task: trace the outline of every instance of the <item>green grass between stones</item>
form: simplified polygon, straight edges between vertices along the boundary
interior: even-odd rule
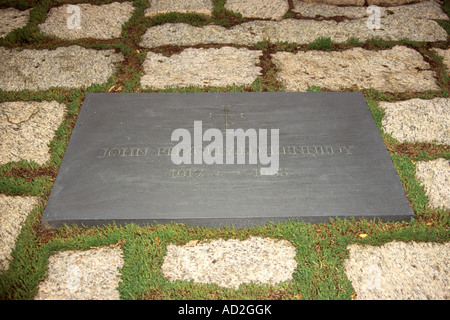
[[[448,42],[432,44],[416,43],[406,39],[397,43],[373,39],[363,42],[353,37],[343,44],[332,43],[331,38],[320,38],[308,45],[262,42],[251,48],[264,51],[260,63],[263,73],[252,84],[245,86],[171,88],[164,90],[141,89],[140,82],[142,67],[147,51],[138,45],[141,37],[148,27],[169,22],[183,22],[201,26],[212,23],[228,27],[244,21],[241,16],[224,8],[225,0],[214,0],[213,16],[209,18],[193,14],[166,14],[151,19],[144,16],[147,0],[133,1],[136,10],[132,18],[123,26],[121,40],[97,41],[88,40],[66,41],[45,36],[38,31],[37,24],[43,22],[50,7],[67,1],[8,0],[0,2],[0,8],[12,6],[21,10],[32,8],[29,23],[24,27],[12,32],[0,41],[1,47],[52,48],[74,44],[97,49],[116,49],[124,54],[125,61],[118,66],[116,74],[105,84],[94,84],[88,88],[74,89],[53,88],[45,91],[0,92],[0,102],[21,100],[28,101],[56,100],[67,105],[67,114],[50,144],[51,158],[49,162],[41,166],[31,162],[21,161],[0,166],[0,192],[8,195],[41,196],[40,205],[28,216],[16,243],[9,269],[0,273],[0,299],[34,299],[40,280],[44,279],[49,257],[52,253],[63,250],[84,250],[104,246],[121,246],[124,256],[119,287],[121,299],[350,299],[354,291],[343,270],[343,262],[348,256],[347,245],[354,243],[369,245],[381,245],[392,240],[445,242],[450,241],[450,210],[430,209],[424,188],[415,177],[415,162],[439,158],[450,159],[449,146],[434,144],[419,144],[401,143],[384,132],[380,124],[385,112],[377,106],[379,101],[396,101],[414,98],[430,99],[436,97],[448,97],[448,75],[441,57],[432,52],[433,47],[448,48]],[[244,229],[222,228],[195,228],[179,224],[140,226],[132,224],[124,226],[85,227],[67,226],[54,231],[43,230],[40,221],[44,208],[85,95],[89,92],[211,92],[284,91],[283,85],[275,78],[278,71],[269,56],[276,51],[319,50],[342,50],[353,47],[362,47],[369,50],[387,49],[395,45],[407,45],[421,53],[438,73],[439,91],[395,94],[382,93],[372,89],[363,91],[372,114],[416,215],[411,221],[388,223],[364,220],[337,220],[315,225],[294,221]],[[213,284],[200,284],[184,281],[171,282],[163,276],[160,270],[168,244],[184,244],[192,240],[229,239],[245,239],[251,236],[258,236],[289,240],[296,248],[298,265],[291,282],[271,286],[254,284],[241,285],[238,290],[221,288]],[[307,91],[318,92],[328,90],[312,84]],[[449,1],[445,0],[443,9],[449,14]],[[90,1],[95,4],[105,4],[113,1]],[[359,234],[368,234],[364,239]]]

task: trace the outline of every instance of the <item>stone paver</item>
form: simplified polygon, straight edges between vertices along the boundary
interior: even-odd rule
[[[72,46],[68,47],[60,47],[54,50],[33,50],[27,49],[20,51],[16,49],[10,49],[0,48],[0,59],[2,62],[0,65],[0,89],[9,91],[29,89],[30,90],[45,90],[53,87],[74,88],[88,86],[95,83],[105,83],[108,79],[115,71],[114,63],[124,60],[122,54],[113,52],[115,50],[101,50],[87,49],[77,46]]]
[[[450,266],[448,262],[450,258],[450,243],[420,243],[412,242],[406,243],[393,241],[382,246],[363,246],[354,244],[349,246],[349,258],[345,262],[345,271],[357,294],[356,299],[361,300],[444,300],[450,298]]]
[[[415,99],[391,103],[385,102],[380,102],[379,106],[385,110],[385,115],[382,121],[382,124],[385,131],[401,142],[407,141],[412,143],[421,142],[435,142],[443,144],[450,144],[450,119],[449,115],[450,107],[450,98],[436,98],[431,100]]]
[[[386,7],[403,5],[406,4],[417,2],[425,1],[427,0],[367,0],[367,4],[370,5],[386,6]]]
[[[371,88],[385,92],[394,92],[439,90],[436,81],[434,72],[430,70],[430,66],[417,51],[403,46],[396,46],[391,49],[376,51],[370,51],[358,48],[338,52],[311,51],[294,53],[284,52],[278,52],[272,55],[272,60],[280,70],[277,75],[278,79],[283,83],[288,91],[306,91],[309,86],[317,86],[334,90],[341,90],[345,88],[356,88],[360,89]]]
[[[5,102],[0,104],[0,143],[0,165],[13,161],[26,160],[33,161],[42,165],[50,159],[49,149],[48,145],[53,138],[56,130],[59,126],[64,118],[65,106],[54,101],[50,102],[27,102],[18,101],[14,102]]]
[[[183,246],[169,245],[162,267],[163,274],[171,280],[193,280],[200,283],[215,283],[222,287],[233,288],[238,288],[240,284],[252,282],[259,283],[277,283],[292,280],[292,275],[297,266],[295,259],[296,251],[294,246],[288,241],[278,241],[268,238],[252,237],[243,241],[233,239],[225,241],[221,239],[207,242],[192,241]]]
[[[254,18],[267,19],[278,20],[282,19],[284,15],[289,9],[289,4],[287,0],[267,0],[263,1],[259,0],[227,0],[225,4],[225,8],[241,14],[245,18]]]
[[[362,6],[365,4],[365,0],[305,0],[305,2],[312,3],[322,3],[331,5],[342,6]]]
[[[29,9],[22,11],[12,8],[8,8],[6,9],[0,9],[0,21],[2,22],[0,25],[0,38],[6,36],[7,34],[15,29],[23,27],[27,24],[29,18],[29,14],[31,9]]]
[[[399,17],[407,19],[408,17],[411,19],[429,19],[427,20],[436,19],[449,20],[449,18],[442,9],[439,3],[435,1],[426,1],[422,2],[414,3],[406,5],[402,5],[391,7],[381,8],[381,17],[390,16],[388,17],[397,18]]]
[[[369,15],[364,7],[358,6],[339,6],[328,4],[325,2],[308,2],[301,0],[293,0],[294,6],[292,11],[299,14],[303,17],[307,17],[311,18],[318,17],[333,17],[342,16],[350,18],[361,18],[366,17]]]
[[[144,69],[144,74],[141,79],[141,86],[162,89],[168,86],[172,87],[203,86],[213,86],[242,85],[251,84],[260,74],[261,68],[256,66],[262,53],[260,50],[237,49],[232,47],[225,47],[218,49],[213,48],[207,49],[186,49],[179,54],[175,54],[170,57],[163,56],[165,55],[148,52],[147,57],[143,65]]]
[[[323,3],[308,3],[300,0],[296,0],[294,3],[294,9],[291,11],[301,14],[301,16],[313,18],[316,17],[346,17],[352,19],[367,18],[373,14],[367,12],[367,7],[349,6],[336,6]],[[384,18],[390,16],[394,18],[426,19],[430,20],[435,19],[449,20],[448,16],[443,11],[440,5],[434,1],[427,1],[406,5],[391,7],[380,7],[380,12],[381,24],[384,25]]]
[[[47,274],[47,278],[39,284],[38,292],[35,298],[37,300],[116,300],[120,299],[119,293],[117,289],[120,279],[119,269],[123,266],[122,250],[119,248],[111,248],[105,247],[103,248],[85,251],[62,251],[50,256]]]
[[[329,20],[321,21],[310,20],[284,19],[280,21],[252,21],[240,24],[229,29],[215,25],[210,25],[202,27],[196,27],[182,23],[169,23],[149,28],[144,35],[140,46],[151,48],[166,45],[175,45],[190,46],[200,44],[225,44],[254,45],[261,41],[268,40],[272,42],[288,42],[300,44],[307,44],[321,37],[330,37],[334,43],[342,43],[353,37],[363,41],[373,38],[380,38],[386,40],[401,40],[405,38],[415,41],[447,41],[447,32],[433,20],[421,19],[413,19],[404,17],[396,18],[392,14],[382,20],[382,30],[373,30],[368,28],[366,19],[349,20],[338,22]]]
[[[186,13],[193,13],[202,14],[206,16],[212,16],[213,4],[211,0],[149,0],[150,6],[145,12],[145,16],[152,17],[158,14],[162,14],[171,12]]]
[[[73,40],[83,38],[109,39],[121,37],[122,25],[133,15],[134,8],[131,2],[125,2],[121,3],[115,2],[114,3],[103,5],[80,4],[72,5],[64,5],[52,8],[49,13],[45,22],[39,25],[41,32],[50,35],[65,39]],[[71,23],[76,11],[70,10],[69,6],[77,6],[80,14],[79,24],[79,28],[75,28],[75,24]]]
[[[11,253],[15,246],[16,240],[27,217],[37,204],[40,198],[36,197],[31,197],[9,196],[0,193],[0,270],[5,270],[9,268],[11,257]]]
[[[450,161],[442,158],[430,161],[422,161],[416,163],[416,178],[424,185],[429,201],[429,206],[433,208],[441,208],[450,209]]]
[[[312,3],[320,3],[339,6],[363,6],[366,4],[366,0],[304,0],[305,2]],[[395,6],[424,1],[428,0],[367,0],[367,4],[367,5],[390,6]]]

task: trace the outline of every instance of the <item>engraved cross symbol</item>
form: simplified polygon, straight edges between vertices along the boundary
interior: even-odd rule
[[[228,122],[229,118],[231,118],[230,113],[230,111],[229,106],[225,106],[223,107],[224,127],[224,131],[225,133],[228,128],[229,123]],[[245,118],[245,117],[244,113],[240,113],[240,118]],[[213,118],[213,113],[209,113],[209,118]]]
[[[224,111],[225,127],[225,133],[228,128],[228,107],[226,106],[224,106]]]

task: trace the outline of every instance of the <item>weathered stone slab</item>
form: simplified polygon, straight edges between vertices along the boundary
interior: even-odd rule
[[[335,43],[343,43],[353,36],[363,41],[373,38],[380,38],[386,40],[401,40],[407,38],[414,41],[446,41],[447,33],[436,21],[424,19],[414,19],[404,16],[389,15],[381,20],[381,29],[371,29],[367,27],[367,19],[347,20],[340,22],[330,20],[320,21],[301,19],[284,19],[280,21],[252,21],[240,24],[229,29],[215,25],[209,25],[202,27],[197,27],[182,23],[169,23],[149,28],[144,35],[140,45],[144,47],[151,48],[166,45],[190,46],[200,44],[224,44],[253,45],[265,40],[273,42],[288,42],[300,44],[307,44],[321,37],[330,37]]]
[[[402,17],[403,18],[409,18],[434,20],[438,19],[445,20],[449,20],[449,18],[442,9],[440,4],[436,1],[432,0],[433,1],[427,1],[395,6],[391,7],[381,8],[381,16],[391,16],[394,18]]]
[[[355,299],[360,300],[446,300],[450,299],[449,290],[449,285],[450,266],[448,262],[450,258],[450,243],[410,242],[406,243],[394,241],[381,246],[373,246],[353,244],[349,246],[349,257],[345,262],[345,271],[357,294]]]
[[[117,289],[120,279],[119,268],[123,267],[123,256],[121,248],[111,248],[106,247],[102,248],[85,251],[62,251],[50,256],[46,279],[40,282],[37,295],[34,300],[119,300],[120,296]]]
[[[9,268],[11,257],[11,251],[15,248],[15,244],[27,217],[37,204],[38,202],[38,197],[29,197],[9,196],[0,194],[0,270],[5,270]]]
[[[425,187],[426,192],[429,199],[429,206],[433,208],[441,208],[450,209],[450,161],[442,158],[430,161],[422,161],[416,163],[416,176],[422,183]]]
[[[239,13],[245,18],[256,18],[278,20],[282,19],[284,15],[289,9],[289,5],[287,0],[271,0],[267,1],[253,0],[227,0],[225,4],[225,8]]]
[[[350,19],[359,19],[364,18],[366,19],[374,13],[367,13],[367,7],[351,6],[338,6],[321,3],[308,3],[300,0],[296,0],[292,11],[300,14],[304,17],[346,17]],[[436,19],[449,20],[448,16],[443,11],[440,5],[434,1],[426,1],[412,4],[392,7],[380,7],[380,12],[381,24],[384,24],[384,18],[391,16],[394,18],[425,19],[431,20]]]
[[[52,8],[49,12],[46,21],[39,25],[41,32],[50,35],[65,39],[74,40],[74,39],[87,38],[106,39],[119,38],[121,34],[123,24],[130,19],[134,11],[134,8],[131,2],[125,2],[121,3],[115,2],[114,3],[103,5],[80,4],[72,5],[64,5]],[[79,14],[79,26],[73,23],[77,14]]]
[[[371,51],[360,48],[355,48],[340,52],[311,51],[294,53],[284,52],[278,52],[272,55],[272,60],[280,70],[277,75],[278,79],[282,81],[288,91],[306,91],[309,86],[318,86],[334,90],[341,90],[347,88],[356,88],[360,89],[371,88],[385,92],[395,92],[439,90],[439,86],[436,84],[435,73],[430,70],[430,66],[417,51],[403,46],[396,46],[391,49],[376,51]]]
[[[427,1],[425,0],[367,0],[367,4],[370,5],[386,6],[386,7],[403,5],[416,2]]]
[[[450,98],[435,98],[430,100],[416,99],[390,103],[388,102],[380,102],[379,106],[385,110],[385,115],[382,121],[382,124],[385,131],[401,142],[435,142],[443,144],[450,144],[450,117],[449,119],[450,102]]]
[[[118,62],[123,60],[123,55],[112,50],[101,50],[87,49],[77,46],[72,46],[68,47],[60,47],[54,50],[32,50],[26,49],[21,51],[14,49],[10,49],[0,48],[0,59],[2,62],[0,65],[0,89],[9,91],[29,89],[30,90],[46,90],[52,87],[74,88],[81,87],[86,87],[95,83],[105,83],[115,71],[114,63]]]
[[[339,6],[362,6],[365,4],[365,0],[305,0],[305,2],[310,3],[315,3],[332,5]]]
[[[332,5],[339,6],[365,6],[366,2],[365,0],[304,0],[305,2],[310,3],[315,3]],[[367,5],[390,6],[398,6],[417,2],[426,1],[428,0],[367,0],[367,1]]]
[[[5,102],[0,104],[0,134],[2,138],[0,141],[0,165],[9,162],[23,160],[30,160],[42,165],[50,159],[49,149],[48,145],[53,138],[56,130],[59,126],[64,118],[65,106],[54,101],[50,102],[26,102],[19,101],[15,102]]]
[[[161,14],[172,12],[183,13],[193,13],[202,14],[208,16],[212,16],[213,4],[211,0],[150,0],[150,6],[145,12],[145,16],[152,17],[156,15]]]
[[[243,32],[240,36],[238,31],[234,31],[234,27],[228,30],[223,27],[215,25],[210,25],[203,27],[197,27],[184,23],[167,23],[165,24],[149,28],[143,36],[140,45],[147,48],[151,48],[166,45],[170,45],[189,46],[199,44],[227,43],[244,44],[253,44],[253,39]]]
[[[308,2],[301,0],[293,0],[294,7],[291,11],[298,13],[303,17],[308,17],[312,18],[317,17],[329,17],[344,16],[350,18],[363,18],[368,16],[366,8],[359,6],[339,6],[328,4],[325,2]]]
[[[22,11],[12,8],[5,9],[0,9],[0,21],[3,21],[0,25],[0,38],[6,36],[7,34],[15,29],[23,27],[27,24],[29,18],[29,14],[31,9],[29,9]]]
[[[225,241],[221,239],[207,242],[192,241],[183,246],[169,245],[161,269],[164,275],[172,281],[176,280],[193,281],[199,283],[215,283],[222,287],[233,288],[237,289],[242,284],[250,282],[268,284],[275,284],[293,279],[292,275],[297,267],[295,259],[296,253],[295,247],[290,242],[283,240],[279,241],[268,238],[252,237],[243,241],[233,239]]]
[[[208,49],[193,49],[189,48],[178,54],[173,55],[169,57],[159,54],[148,52],[147,57],[143,64],[144,74],[141,79],[141,86],[162,89],[166,87],[209,86],[245,85],[252,83],[260,74],[261,68],[255,65],[259,63],[259,58],[263,52],[259,50],[249,50],[244,48],[238,49],[231,47],[224,47],[219,49],[212,48]]]
[[[133,94],[88,94],[82,107],[42,219],[43,224],[51,227],[74,223],[92,225],[114,222],[119,224],[133,222],[141,224],[179,222],[195,225],[216,226],[232,225],[242,227],[289,219],[316,222],[327,221],[331,217],[379,218],[383,220],[411,219],[413,212],[362,93],[323,93],[203,93]],[[220,164],[195,160],[189,164],[174,164],[172,157],[181,146],[170,138],[176,129],[184,128],[192,134],[194,121],[201,121],[203,130],[216,129],[220,132],[230,129],[242,130],[279,129],[279,147],[271,142],[258,148],[247,145],[220,147],[214,153],[208,143],[198,142],[198,128],[193,149],[188,142],[187,156],[213,154],[228,159],[225,154],[245,157],[244,163],[236,164],[234,156]],[[268,167],[258,160],[249,164],[251,158],[267,153],[279,159],[278,171],[273,175],[261,175],[261,169]]]

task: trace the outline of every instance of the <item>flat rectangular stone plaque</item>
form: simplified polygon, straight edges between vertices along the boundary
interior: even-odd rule
[[[362,93],[182,93],[88,94],[84,101],[42,219],[43,223],[53,227],[70,224],[99,225],[112,222],[145,224],[177,222],[214,227],[233,225],[238,228],[291,219],[315,223],[324,222],[333,217],[379,218],[383,221],[408,220],[414,215],[401,183]],[[170,139],[174,130],[183,128],[190,132],[194,144],[194,121],[202,121],[202,132],[214,128],[223,132],[227,129],[259,130],[267,129],[268,135],[266,151],[279,159],[279,169],[275,175],[261,175],[261,168],[269,167],[258,160],[257,164],[249,164],[251,152],[260,154],[262,149],[238,148],[237,141],[232,153],[245,155],[245,164],[207,164],[203,161],[190,164],[174,164],[170,152],[180,141]],[[193,158],[198,150],[205,152],[211,142],[204,139],[201,145],[192,145]],[[279,129],[279,144],[277,149],[271,145],[271,129]]]

